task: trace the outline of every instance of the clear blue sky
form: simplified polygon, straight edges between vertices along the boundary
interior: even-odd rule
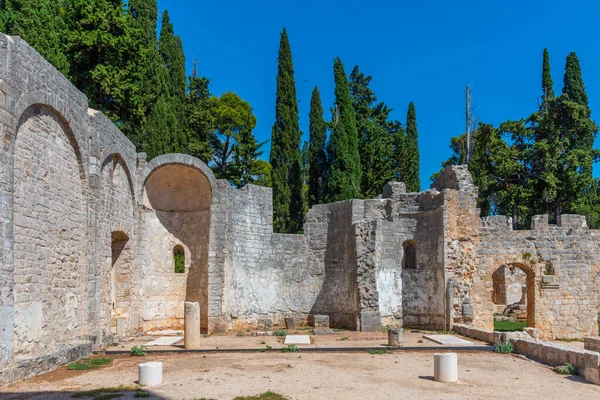
[[[507,119],[517,119],[527,116],[536,109],[540,90],[542,52],[544,47],[549,48],[555,92],[562,88],[565,58],[573,50],[579,55],[593,117],[600,114],[600,31],[598,27],[600,4],[594,1],[525,0],[487,1],[382,1],[372,2],[352,0],[304,1],[263,0],[254,2],[240,0],[220,1],[159,0],[160,11],[168,9],[176,32],[183,40],[188,72],[192,72],[193,59],[198,56],[198,73],[211,78],[211,91],[216,95],[233,90],[253,106],[258,122],[254,133],[259,140],[269,140],[274,119],[278,44],[282,27],[286,26],[291,44],[299,103],[301,129],[308,141],[308,116],[311,92],[315,84],[319,86],[327,119],[333,99],[333,57],[341,56],[348,74],[357,63],[365,73],[373,76],[372,87],[379,99],[393,108],[392,118],[405,120],[408,103],[412,100],[416,105],[421,157],[421,189],[429,188],[429,177],[451,153],[448,147],[450,137],[464,132],[464,87],[468,82],[473,84],[476,112],[480,121],[495,124]],[[266,144],[264,158],[268,159],[270,145]]]

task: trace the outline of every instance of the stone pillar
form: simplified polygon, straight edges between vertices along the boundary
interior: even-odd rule
[[[403,328],[390,328],[388,332],[388,346],[396,347],[399,346],[403,346]]]
[[[200,349],[200,307],[198,302],[185,302],[184,309],[184,345],[185,349]]]

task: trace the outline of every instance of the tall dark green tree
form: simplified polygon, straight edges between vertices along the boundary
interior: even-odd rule
[[[67,34],[65,21],[62,17],[63,7],[62,2],[51,0],[2,0],[0,4],[0,31],[10,35],[18,35],[43,56],[61,72],[68,76],[69,72],[69,64],[68,59],[64,52],[64,40]]]
[[[362,173],[358,147],[358,134],[356,126],[355,114],[350,93],[349,84],[341,59],[338,57],[334,59],[335,106],[332,124],[333,128],[329,143],[330,170],[326,190],[326,200],[332,202],[349,199],[359,198],[361,194],[360,190]]]
[[[367,198],[372,198],[380,194],[383,187],[386,183],[394,178],[394,138],[387,120],[391,109],[383,102],[377,103],[377,97],[369,85],[372,78],[361,72],[358,66],[355,66],[350,74],[349,85],[355,113],[358,136],[358,145],[362,171],[361,188],[362,195]]]
[[[416,117],[416,109],[413,103],[411,101],[408,108],[406,124],[406,130],[401,167],[401,179],[406,185],[408,191],[412,192],[416,192],[420,190],[420,157],[418,141],[418,133]]]
[[[276,98],[276,120],[272,129],[271,151],[270,155],[273,195],[273,223],[275,232],[296,233],[302,229],[304,215],[304,203],[302,174],[301,133],[299,126],[298,106],[291,50],[287,33],[284,27],[281,35],[278,59],[278,68]]]
[[[554,98],[553,82],[552,80],[550,67],[549,54],[546,47],[543,52],[542,75],[542,102],[544,102],[548,99]]]
[[[202,160],[208,164],[212,157],[212,149],[210,145],[210,140],[213,129],[213,119],[210,111],[212,95],[209,90],[209,86],[210,80],[205,77],[198,77],[196,71],[196,66],[194,66],[194,70],[192,75],[189,80],[186,110],[189,124],[190,131],[188,137],[188,153]]]
[[[579,60],[576,53],[572,52],[567,56],[562,93],[567,95],[570,100],[574,102],[587,107],[588,105],[588,97],[584,85]]]
[[[258,181],[260,184],[263,165],[259,161],[259,157],[264,153],[260,149],[266,142],[259,143],[254,136],[250,124],[247,124],[240,132],[237,136],[233,151],[233,159],[231,165],[231,181],[236,187],[240,188],[245,186],[250,183],[254,184]]]
[[[318,89],[315,85],[311,98],[309,117],[309,132],[308,179],[308,205],[311,206],[323,203],[324,197],[327,174],[327,165],[326,142],[327,126],[323,116],[323,109],[320,94]]]

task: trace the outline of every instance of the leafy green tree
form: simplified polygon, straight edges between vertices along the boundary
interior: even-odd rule
[[[387,120],[391,110],[382,102],[377,103],[377,97],[369,86],[372,78],[359,71],[359,67],[355,66],[351,72],[349,85],[355,113],[358,136],[358,145],[362,170],[361,189],[362,195],[369,199],[378,195],[385,184],[394,178],[394,138]]]
[[[272,134],[270,160],[271,167],[273,194],[273,223],[275,232],[296,233],[301,230],[304,218],[304,202],[302,177],[301,132],[299,126],[298,106],[291,50],[287,33],[285,27],[281,34],[278,58],[278,67],[276,101],[276,120],[272,129]]]
[[[255,164],[254,175],[255,180],[254,184],[259,186],[272,187],[271,180],[271,166],[269,162],[261,159],[258,159]]]
[[[251,133],[256,125],[256,119],[248,102],[244,101],[236,93],[228,92],[219,97],[211,97],[210,102],[210,111],[214,124],[214,133],[211,137],[211,144],[213,155],[213,170],[217,178],[226,179],[234,183],[238,173],[247,173],[251,166],[249,161],[252,157],[252,153],[256,154],[257,150],[254,145],[253,138]],[[239,185],[249,180],[247,175],[240,177]],[[240,154],[236,154],[236,150],[241,150]],[[240,142],[244,147],[240,149]]]
[[[120,0],[98,0],[91,2],[87,0],[66,0],[64,9],[60,13],[64,15],[67,32],[65,36],[65,52],[70,64],[69,75],[72,82],[85,93],[91,106],[104,112],[126,135],[131,135],[144,113],[144,106],[139,90],[143,81],[144,69],[142,62],[144,58],[144,49],[139,46],[143,32],[134,23],[131,15],[125,12],[123,4]]]
[[[330,139],[329,149],[330,165],[330,173],[327,181],[326,194],[326,201],[332,202],[361,197],[360,189],[362,172],[358,150],[358,133],[356,127],[355,115],[349,88],[349,83],[341,59],[338,57],[334,59],[335,103],[334,121],[332,121],[333,129]]]
[[[420,191],[420,157],[418,141],[418,134],[416,118],[416,109],[413,103],[411,101],[408,108],[406,126],[406,135],[404,143],[402,160],[401,165],[401,177],[406,186],[408,191],[412,192],[416,192]]]
[[[62,1],[48,0],[2,0],[0,4],[0,31],[10,35],[18,35],[43,56],[61,72],[65,75],[69,76],[69,62],[64,50],[64,40],[67,32],[67,28],[62,15],[64,11]]]
[[[320,94],[318,89],[315,85],[311,98],[309,117],[309,132],[308,179],[308,205],[311,207],[316,204],[320,204],[324,202],[324,197],[328,165],[327,165],[326,142],[327,125],[323,117],[323,109]]]

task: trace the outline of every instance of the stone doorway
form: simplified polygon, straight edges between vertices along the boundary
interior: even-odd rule
[[[505,264],[496,269],[492,275],[493,287],[492,296],[494,319],[494,324],[500,321],[504,321],[509,326],[513,323],[517,323],[526,324],[527,327],[535,327],[535,277],[534,273],[531,269],[515,264]]]
[[[110,299],[111,307],[111,333],[119,336],[124,336],[127,332],[129,324],[129,316],[131,309],[131,267],[132,257],[129,244],[129,238],[124,232],[118,231],[111,232],[111,250],[112,254]]]

